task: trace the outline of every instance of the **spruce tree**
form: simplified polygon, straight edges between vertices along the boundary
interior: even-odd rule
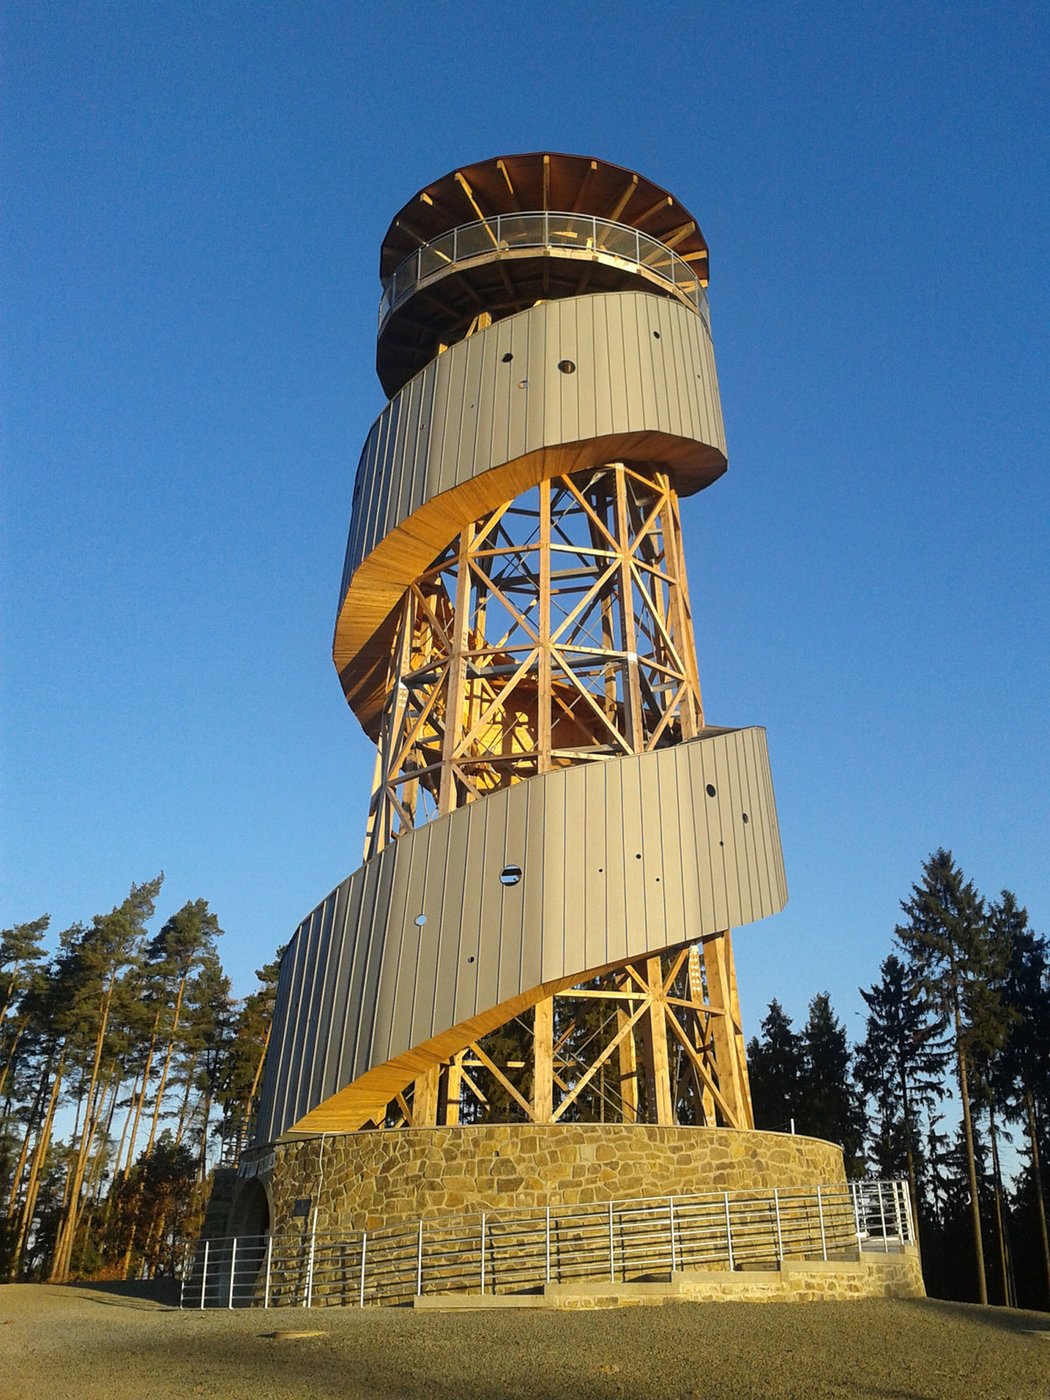
[[[903,1171],[908,1178],[913,1207],[919,1208],[918,1165],[923,1156],[919,1118],[923,1111],[929,1112],[940,1098],[942,1078],[948,1057],[944,1036],[946,1021],[925,999],[910,997],[908,972],[896,954],[890,954],[880,966],[881,980],[860,993],[868,1008],[865,1037],[856,1051],[856,1076],[867,1098],[874,1104],[879,1133],[872,1143],[881,1175],[893,1176]]]
[[[747,1058],[752,1101],[756,1128],[783,1131],[789,1129],[799,1110],[803,1065],[802,1039],[792,1028],[792,1023],[777,1000],[773,999],[760,1026],[761,1038],[753,1038],[748,1045]]]
[[[797,1125],[802,1132],[842,1145],[848,1176],[862,1175],[863,1170],[863,1146],[865,1118],[851,1072],[852,1054],[848,1045],[845,1029],[834,1013],[828,993],[820,993],[811,1001],[807,1022],[801,1034],[802,1057]]]
[[[1001,943],[991,937],[984,903],[971,880],[967,881],[948,850],[939,849],[925,862],[920,883],[913,886],[911,897],[900,904],[906,919],[894,931],[907,960],[913,993],[925,1000],[932,1013],[945,1018],[951,1038],[962,1111],[963,1145],[969,1191],[977,1296],[980,1303],[988,1302],[975,1150],[970,1081],[975,1047],[991,1042],[998,1030],[996,987],[1003,974]]]

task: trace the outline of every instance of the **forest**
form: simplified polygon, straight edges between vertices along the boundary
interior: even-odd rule
[[[280,952],[257,973],[257,989],[238,1000],[221,965],[219,921],[203,899],[187,903],[151,934],[163,878],[133,886],[121,905],[50,938],[47,916],[0,931],[0,1278],[14,1280],[119,1279],[171,1275],[200,1230],[214,1172],[235,1162],[250,1137],[268,1040]],[[826,993],[815,994],[800,1030],[774,1000],[747,1050],[756,1127],[816,1135],[842,1144],[849,1175],[907,1179],[918,1222],[927,1290],[933,1296],[1041,1308],[1050,1307],[1050,1265],[1042,1168],[1050,1143],[1050,952],[1012,892],[985,899],[944,849],[925,861],[891,931],[876,982],[860,990],[866,1009],[862,1038],[852,1044]]]

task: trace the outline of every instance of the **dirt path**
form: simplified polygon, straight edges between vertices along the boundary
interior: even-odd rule
[[[272,1400],[513,1400],[614,1400],[825,1400],[1050,1400],[1050,1315],[932,1302],[863,1302],[808,1304],[689,1304],[561,1314],[535,1311],[440,1314],[395,1310],[180,1312],[132,1288],[0,1286],[0,1400]],[[279,1329],[319,1330],[317,1337],[285,1341],[268,1335]]]

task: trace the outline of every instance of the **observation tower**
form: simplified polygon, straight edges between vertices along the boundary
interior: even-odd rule
[[[653,1190],[674,1189],[675,1170],[697,1187],[727,1130],[751,1135],[739,1184],[762,1172],[761,1139],[753,1125],[730,930],[781,910],[786,889],[764,730],[709,725],[703,710],[683,549],[679,502],[713,484],[727,464],[707,297],[708,249],[695,219],[673,196],[636,173],[594,158],[538,153],[496,158],[456,170],[419,191],[394,218],[381,246],[377,371],[389,401],[368,435],[358,466],[333,650],[347,702],[377,749],[362,864],[303,921],[284,955],[252,1161],[275,1223],[305,1199],[331,1223],[572,1195],[590,1201],[630,1190],[630,1161]],[[826,1155],[812,1168],[817,1180],[836,1173]]]

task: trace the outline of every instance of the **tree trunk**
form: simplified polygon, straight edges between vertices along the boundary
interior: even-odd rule
[[[156,1135],[162,1104],[175,1045],[175,1040],[179,1024],[182,1004],[187,978],[185,973],[179,983],[173,1014],[173,1019],[161,1075],[158,1087],[146,1150],[147,1156],[152,1150]]]
[[[1013,1283],[1008,1261],[1008,1253],[1005,1228],[1006,1222],[1002,1204],[1002,1183],[994,1105],[989,1102],[989,1125],[992,1154],[996,1222],[1003,1306],[1014,1306]]]
[[[272,1020],[267,1026],[249,1094],[243,1109],[241,1121],[237,1135],[238,1157],[247,1145],[248,1135],[254,1103],[259,1089],[269,1043],[272,1024]]]
[[[48,1078],[50,1070],[49,1065],[39,1084],[34,1102],[26,1121],[26,1128],[17,1162],[13,1172],[6,1213],[9,1219],[15,1215],[20,1187],[29,1153],[29,1147],[45,1096],[48,1090]]]
[[[113,993],[114,977],[111,977],[103,998],[87,1097],[87,1103],[81,1139],[71,1175],[69,1195],[56,1237],[49,1282],[64,1282],[68,1277],[73,1243],[79,1215],[81,1189],[93,1127],[91,1110],[95,1099],[104,1042]]]
[[[160,1010],[158,1007],[152,1030],[145,1063],[143,1068],[141,1086],[134,1105],[133,1120],[130,1112],[131,1128],[126,1160],[121,1170],[119,1154],[116,1167],[122,1180],[126,1178],[134,1160],[134,1152],[139,1126],[147,1092],[149,1075],[156,1044],[156,1034],[159,1027]]]
[[[14,1062],[15,1055],[18,1045],[27,1023],[24,1019],[17,1027],[9,1049],[5,1049],[3,1063],[0,1069],[0,1096],[4,1091],[10,1070]]]
[[[1042,1180],[1041,1165],[1037,1134],[1037,1123],[1033,1096],[1031,1090],[1026,1087],[1024,1095],[1033,1174],[1033,1180],[1041,1238],[1046,1287],[1046,1301],[1050,1306],[1050,1248]]]
[[[37,1141],[31,1164],[25,1199],[23,1203],[12,1261],[11,1277],[16,1279],[20,1270],[22,1257],[35,1211],[40,1179],[48,1152],[54,1119],[60,1095],[64,1069],[65,1051],[63,1048],[56,1070],[48,1107]]]
[[[961,1099],[970,1196],[978,1298],[979,1303],[987,1305],[987,1287],[985,1273],[984,1254],[976,1169],[973,1130],[965,1052],[961,1040],[961,1030],[959,1013],[956,1007],[955,1018],[957,1066]]]

